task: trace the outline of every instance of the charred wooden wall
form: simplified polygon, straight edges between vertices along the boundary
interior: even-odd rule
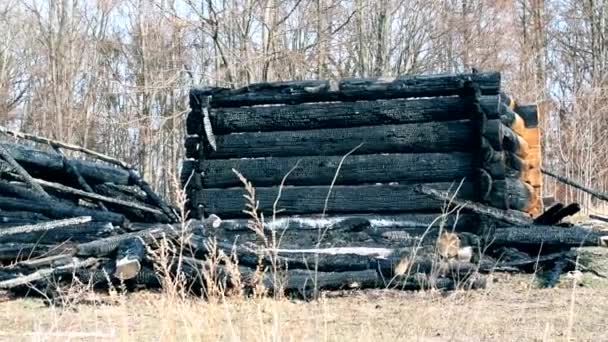
[[[539,182],[531,165],[541,158],[534,130],[537,121],[536,106],[520,106],[500,92],[500,73],[489,73],[401,77],[393,79],[345,79],[336,84],[319,80],[252,84],[240,89],[209,88],[192,90],[190,96],[191,111],[187,118],[186,157],[182,164],[181,178],[188,197],[188,208],[194,217],[216,214],[223,218],[245,217],[244,189],[233,169],[238,170],[254,185],[261,211],[270,216],[274,208],[281,210],[281,215],[350,214],[407,214],[439,212],[444,204],[415,191],[415,185],[423,184],[442,190],[455,190],[464,179],[457,195],[464,199],[482,202],[499,208],[534,213],[540,210]],[[283,178],[284,182],[279,201],[275,204]],[[538,159],[532,159],[535,149],[539,152]]]

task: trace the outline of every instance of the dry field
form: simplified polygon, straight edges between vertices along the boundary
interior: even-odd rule
[[[608,325],[608,286],[597,282],[593,287],[575,285],[573,281],[565,278],[557,289],[538,289],[532,277],[498,275],[486,290],[445,294],[433,292],[403,292],[388,290],[358,291],[326,294],[317,301],[230,298],[209,302],[198,299],[181,300],[169,293],[142,292],[126,295],[78,295],[79,299],[89,298],[89,303],[69,303],[62,307],[46,307],[41,300],[29,299],[5,300],[0,305],[0,340],[5,341],[292,341],[556,341],[564,340],[595,341],[608,340],[605,332]]]

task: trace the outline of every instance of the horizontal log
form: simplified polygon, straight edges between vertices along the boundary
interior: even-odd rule
[[[472,176],[473,170],[473,155],[469,153],[454,152],[450,153],[353,155],[344,159],[337,178],[335,184],[386,183],[393,182],[435,182],[450,181]],[[254,186],[277,186],[281,184],[282,179],[291,169],[295,167],[286,179],[285,185],[327,185],[331,184],[341,160],[341,156],[311,156],[305,157],[242,159],[216,160],[204,160],[200,162],[201,171],[204,175],[202,187],[207,188],[216,188],[240,186],[241,182],[231,169],[239,170]],[[183,166],[195,166],[191,163]]]
[[[116,225],[122,225],[126,223],[125,217],[119,214],[81,207],[60,202],[54,201],[52,203],[5,197],[0,197],[0,208],[7,210],[30,211],[40,213],[49,217],[58,219],[79,216],[91,216],[96,221],[110,222]]]
[[[464,214],[458,218],[451,216],[444,219],[440,214],[419,214],[403,215],[356,215],[326,218],[297,218],[289,217],[266,223],[264,229],[263,234],[250,228],[246,219],[236,220],[224,220],[219,228],[204,232],[197,231],[196,234],[230,244],[237,242],[244,244],[251,243],[257,245],[277,244],[282,248],[293,248],[297,249],[308,248],[346,247],[359,246],[393,248],[434,245],[441,229],[454,230],[459,232],[476,228],[477,222],[474,216]],[[476,244],[466,237],[462,237],[462,245]],[[426,221],[401,221],[402,218],[420,219]],[[365,216],[376,217],[371,219]]]
[[[155,243],[161,238],[165,237],[169,239],[177,238],[189,235],[193,231],[203,231],[212,229],[218,227],[218,217],[213,216],[201,221],[193,220],[189,221],[185,224],[180,223],[172,224],[136,224],[139,230],[134,232],[102,238],[97,240],[82,243],[76,246],[76,254],[83,256],[97,256],[99,257],[109,255],[115,252],[122,243],[133,238],[142,238],[144,243]]]
[[[18,144],[7,142],[0,142],[0,145],[6,149],[17,162],[18,162],[33,176],[43,175],[45,179],[60,178],[70,180],[66,173],[61,156],[55,153],[51,153]],[[95,183],[110,182],[123,185],[129,184],[129,175],[128,171],[112,166],[97,162],[77,159],[70,159],[71,163],[88,182]]]
[[[551,226],[531,225],[533,226],[519,226],[499,227],[493,233],[491,239],[491,243],[495,245],[512,245],[557,246],[565,248],[570,247],[595,246],[603,246],[605,240],[608,236],[608,232],[598,231],[576,226],[569,227]]]
[[[38,213],[34,213],[26,211],[12,211],[0,210],[0,222],[9,222],[10,219],[18,219],[30,221],[40,221],[49,220],[46,216]]]
[[[116,228],[109,223],[99,222],[88,223],[72,225],[65,227],[57,228],[47,231],[27,232],[19,233],[8,236],[0,236],[0,243],[7,243],[12,242],[17,243],[25,243],[58,244],[66,242],[77,243],[81,243],[106,237],[116,233]]]
[[[24,260],[43,255],[49,252],[53,247],[48,245],[43,245],[39,243],[18,243],[10,242],[6,243],[0,244],[0,262],[13,262],[19,260]]]
[[[500,86],[500,73],[478,73],[476,74],[446,74],[419,76],[404,76],[392,79],[347,79],[340,81],[338,91],[330,91],[329,81],[299,81],[252,84],[240,89],[218,91],[213,94],[210,103],[212,107],[231,107],[248,106],[264,104],[294,104],[310,102],[371,100],[401,98],[442,96],[459,95],[466,81],[477,82],[483,95],[496,95]]]
[[[443,97],[423,99],[401,99],[374,101],[336,102],[273,106],[225,108],[216,108],[209,111],[214,134],[223,134],[241,132],[275,131],[288,130],[302,130],[326,128],[337,128],[361,126],[411,123],[435,121],[445,121],[469,119],[471,115],[467,100],[459,97]],[[488,117],[498,118],[498,96],[485,96],[480,99],[480,104]],[[193,125],[190,134],[202,134],[202,114],[193,112],[188,119],[189,124]],[[187,146],[193,146],[193,142],[187,142]]]
[[[213,107],[230,107],[247,106],[263,104],[294,103],[311,102],[322,101],[323,97],[329,93],[330,87],[329,81],[323,80],[306,80],[302,81],[284,81],[265,83],[254,83],[238,89],[223,89],[214,91],[209,104]]]
[[[334,186],[327,202],[327,213],[385,213],[408,212],[439,212],[443,203],[414,191],[414,185],[385,185]],[[283,187],[276,209],[281,210],[280,215],[303,214],[319,214],[323,212],[329,188],[328,186],[310,186],[306,187]],[[242,189],[233,188],[229,189],[205,189],[196,193],[201,196],[200,202],[204,204],[206,213],[212,213],[224,218],[239,217],[246,216],[243,212],[245,205],[244,193]],[[256,200],[260,203],[260,208],[267,216],[272,214],[273,204],[276,199],[279,188],[275,187],[265,188],[256,188]],[[475,198],[476,194],[472,183],[465,183],[459,193],[460,197],[466,199]],[[458,186],[451,183],[433,183],[428,186],[445,191],[450,188],[454,191]]]
[[[394,153],[414,153],[460,151],[470,151],[475,143],[470,122],[466,121],[449,121],[412,124],[313,130],[305,131],[284,131],[255,133],[251,132],[216,136],[217,151],[209,151],[208,159],[242,158],[251,157],[284,157],[318,155],[343,155],[361,145],[353,154]]]

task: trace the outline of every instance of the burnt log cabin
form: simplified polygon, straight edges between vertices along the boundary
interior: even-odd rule
[[[501,76],[496,72],[407,76],[388,79],[345,79],[336,83],[322,80],[257,83],[239,89],[197,88],[191,90],[185,142],[186,158],[182,163],[181,180],[187,194],[187,207],[192,217],[201,218],[213,214],[240,222],[247,218],[243,184],[233,169],[242,174],[254,187],[260,211],[268,218],[278,209],[277,217],[339,217],[364,215],[379,218],[399,218],[400,222],[426,225],[445,209],[445,202],[416,191],[420,185],[454,195],[459,199],[477,202],[530,217],[542,212],[541,191],[539,113],[536,105],[520,104],[500,90]]]

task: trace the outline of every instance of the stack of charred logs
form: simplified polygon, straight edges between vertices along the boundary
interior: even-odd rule
[[[192,91],[185,161],[181,175],[189,200],[186,214],[161,199],[130,165],[84,148],[1,128],[0,153],[0,291],[51,296],[66,285],[80,284],[100,289],[115,286],[160,288],[170,281],[196,293],[208,293],[213,289],[285,291],[307,296],[321,290],[360,288],[438,289],[483,288],[487,273],[548,271],[547,286],[554,286],[563,272],[579,267],[576,256],[577,247],[606,245],[608,233],[561,222],[581,209],[576,205],[556,204],[540,215],[530,215],[534,195],[515,166],[522,144],[510,129],[513,116],[498,94],[499,79],[496,73],[452,76],[402,78],[385,84],[377,80],[352,80],[343,82],[337,92],[322,81],[254,85],[240,90]]]

